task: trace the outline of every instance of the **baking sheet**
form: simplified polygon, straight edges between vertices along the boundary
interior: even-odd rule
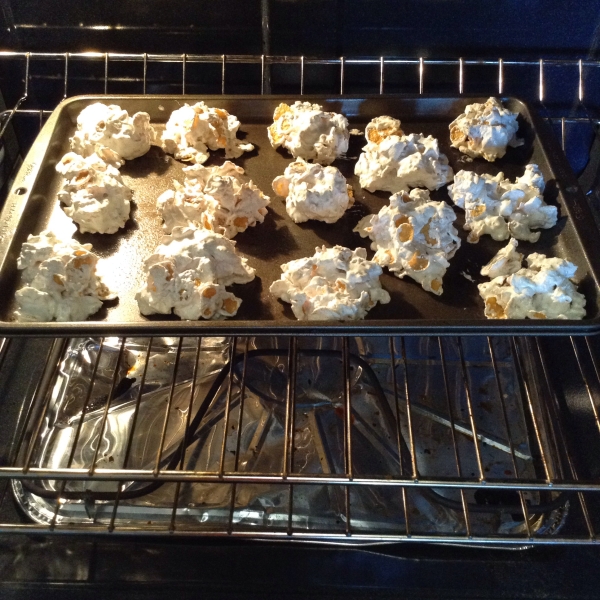
[[[578,266],[576,280],[587,300],[587,317],[582,321],[486,320],[475,282],[484,281],[478,270],[507,242],[496,242],[485,235],[478,244],[467,244],[462,211],[458,208],[456,225],[463,242],[444,278],[444,294],[438,298],[407,277],[403,281],[384,271],[381,281],[393,299],[388,305],[377,305],[362,322],[297,322],[289,306],[269,295],[269,285],[280,276],[280,264],[313,254],[316,246],[369,247],[370,241],[351,231],[365,214],[376,213],[388,202],[390,193],[361,190],[353,170],[365,137],[352,135],[347,157],[334,162],[354,188],[356,204],[334,225],[312,221],[295,225],[285,212],[285,200],[274,195],[270,183],[293,159],[286,151],[272,149],[266,133],[275,107],[281,102],[291,103],[298,98],[266,96],[161,97],[157,96],[99,96],[68,99],[55,110],[26,158],[0,217],[0,333],[49,335],[100,332],[179,334],[190,330],[200,333],[315,333],[372,333],[391,332],[441,334],[471,333],[482,334],[588,334],[600,331],[598,287],[599,260],[592,250],[599,237],[586,202],[575,181],[563,155],[546,124],[524,103],[512,98],[503,98],[508,107],[521,113],[519,135],[525,139],[525,145],[508,151],[504,158],[491,164],[479,158],[471,161],[449,146],[448,125],[470,103],[486,98],[439,98],[384,96],[361,98],[302,97],[348,116],[351,128],[362,130],[371,118],[385,113],[401,119],[404,132],[421,132],[437,137],[455,172],[465,169],[494,174],[502,171],[511,179],[521,175],[527,162],[538,163],[547,182],[545,201],[559,206],[559,221],[553,229],[543,231],[537,244],[519,243],[520,252],[538,252],[566,258]],[[97,254],[102,258],[100,272],[119,296],[84,323],[14,323],[14,291],[20,286],[16,262],[21,245],[29,235],[50,227],[59,231],[70,222],[55,198],[62,180],[53,167],[68,150],[68,139],[74,131],[76,117],[85,106],[97,101],[118,104],[132,113],[141,110],[149,112],[159,134],[173,109],[201,99],[235,114],[242,123],[240,136],[257,147],[235,161],[272,200],[265,222],[235,237],[238,250],[258,272],[254,282],[229,288],[244,301],[236,317],[226,321],[181,321],[177,316],[141,316],[134,297],[144,278],[143,261],[154,250],[162,235],[162,223],[155,206],[157,197],[177,179],[183,181],[183,164],[154,145],[146,156],[128,162],[121,170],[127,184],[133,189],[134,209],[125,229],[114,235],[74,234],[81,243],[92,243]],[[206,165],[222,164],[223,151],[213,153]],[[450,201],[445,187],[431,194],[433,199]]]

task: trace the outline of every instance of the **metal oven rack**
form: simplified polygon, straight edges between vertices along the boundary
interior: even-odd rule
[[[89,533],[111,535],[222,536],[355,543],[410,541],[512,546],[595,543],[600,513],[600,477],[586,451],[600,441],[600,357],[595,339],[439,338],[285,338],[179,339],[1,340],[0,372],[6,424],[0,435],[0,533]],[[306,92],[469,92],[472,85],[485,94],[518,93],[508,75],[523,82],[521,96],[531,95],[557,132],[568,155],[571,132],[584,131],[590,147],[597,136],[596,100],[587,103],[586,81],[598,73],[599,61],[518,61],[405,59],[388,57],[366,59],[259,56],[171,55],[95,53],[73,54],[2,52],[0,56],[0,88],[9,107],[0,114],[0,139],[13,165],[58,101],[74,93],[231,93],[241,89],[249,93]],[[277,401],[279,436],[274,453],[281,461],[267,469],[242,460],[242,451],[258,453],[267,436],[262,415],[252,426],[252,440],[243,441],[247,405],[259,398],[252,375],[256,360],[276,360],[271,371],[280,373]],[[157,433],[152,461],[134,467],[135,426],[144,420],[147,375],[152,369],[152,353],[158,344],[172,359],[169,374],[162,383],[165,409],[153,426]],[[64,407],[56,399],[71,356],[90,351],[88,378],[77,389],[78,408],[60,428],[71,430],[63,461],[43,460],[50,438],[44,438]],[[325,447],[328,434],[316,420],[317,409],[306,409],[303,368],[328,359],[337,371],[338,400],[330,406],[338,418],[332,434],[338,437],[338,451]],[[127,405],[129,426],[122,456],[108,465],[101,446],[114,413]],[[252,511],[239,500],[251,486],[276,488],[284,505],[264,512],[261,523],[245,517]],[[376,435],[356,406],[356,395],[371,385],[388,420],[387,438]],[[298,508],[317,487],[338,503],[336,518],[328,522],[298,518]],[[198,428],[221,431],[211,468],[189,467],[187,452],[198,438]],[[184,489],[224,488],[219,518],[204,523],[202,503],[184,504]],[[162,487],[161,518],[147,520],[139,505],[129,502],[131,487],[153,492]],[[307,470],[297,463],[299,434],[311,428],[318,466]],[[548,70],[568,71],[572,84],[558,103],[548,91]],[[396,504],[397,512],[380,521],[371,520],[365,494]],[[224,359],[207,384],[200,366],[216,342]],[[384,469],[364,465],[364,436],[389,459]],[[90,461],[83,465],[78,454],[86,422],[92,414],[97,415],[89,443]],[[32,522],[14,508],[13,493],[26,511],[36,496],[47,512]],[[131,385],[127,355],[132,344],[139,350],[137,387]],[[173,407],[184,415],[176,442],[171,443],[170,421]],[[437,435],[448,443],[436,448],[444,467],[429,458]],[[105,379],[102,395],[94,392],[102,372]],[[185,359],[192,368],[181,387]],[[493,464],[509,465],[500,473]],[[121,402],[129,389],[129,404]],[[418,517],[429,510],[429,520]],[[101,362],[110,355],[108,368]]]

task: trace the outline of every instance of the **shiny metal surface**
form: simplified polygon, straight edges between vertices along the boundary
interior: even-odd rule
[[[522,490],[522,481],[551,478],[561,458],[547,439],[531,437],[527,420],[543,409],[532,396],[524,405],[510,338],[355,338],[275,339],[253,338],[89,339],[69,341],[39,412],[42,417],[24,425],[29,444],[18,450],[16,462],[31,479],[13,480],[13,491],[23,510],[36,522],[55,531],[103,523],[109,531],[145,529],[233,535],[278,536],[282,527],[288,537],[305,537],[373,541],[375,535],[420,538],[424,535],[481,540],[494,536],[519,540],[558,533],[569,512],[569,498],[553,493]],[[39,471],[83,474],[82,479],[32,479]],[[500,417],[504,409],[512,415],[507,429]],[[544,455],[544,465],[536,465],[534,454]],[[492,492],[496,483],[507,487],[505,492]],[[130,478],[115,481],[117,472]],[[130,378],[135,361],[137,378]]]

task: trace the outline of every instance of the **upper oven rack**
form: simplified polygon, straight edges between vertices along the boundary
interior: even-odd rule
[[[346,456],[343,472],[322,477],[309,477],[288,472],[262,473],[186,471],[180,468],[162,470],[38,468],[17,460],[21,451],[37,441],[23,438],[26,425],[41,417],[30,413],[39,401],[43,409],[49,400],[45,397],[69,340],[55,340],[39,358],[44,371],[22,395],[23,407],[13,441],[0,464],[0,533],[89,533],[119,535],[216,535],[341,542],[435,541],[494,545],[571,544],[593,544],[597,542],[599,478],[579,473],[580,456],[568,441],[570,431],[563,423],[563,407],[544,340],[533,338],[527,341],[510,338],[514,373],[520,383],[533,426],[533,436],[542,435],[547,423],[556,423],[556,440],[563,444],[561,469],[551,471],[541,438],[535,443],[546,478],[516,477],[506,481],[489,480],[482,471],[474,477],[457,476],[443,479],[416,476],[356,477]],[[472,77],[470,69],[486,69],[486,94],[501,95],[515,82],[514,68],[527,74],[528,89],[519,94],[536,103],[557,134],[568,157],[571,131],[583,128],[598,137],[597,102],[586,83],[590,74],[599,73],[600,60],[501,60],[405,58],[387,57],[325,59],[301,56],[244,56],[230,55],[0,52],[0,86],[8,108],[0,113],[0,138],[16,168],[30,141],[59,102],[73,93],[112,93],[126,85],[127,93],[152,93],[162,84],[172,93],[191,93],[195,80],[192,70],[199,65],[211,66],[210,93],[235,93],[240,68],[254,70],[246,91],[265,94],[286,90],[303,95],[315,90],[314,69],[328,68],[328,94],[344,94],[358,85],[367,85],[370,93],[406,92],[423,94],[444,91],[467,93],[478,76]],[[112,482],[117,486],[129,481],[158,481],[183,485],[187,483],[220,482],[239,488],[254,484],[277,483],[294,488],[325,483],[340,488],[348,500],[351,487],[389,486],[405,495],[416,489],[455,489],[461,493],[466,530],[460,534],[414,533],[408,513],[406,531],[392,534],[367,533],[352,530],[349,503],[345,506],[347,527],[339,533],[307,532],[288,527],[280,531],[246,531],[235,528],[233,507],[224,526],[218,530],[197,532],[178,523],[176,501],[172,506],[172,517],[165,526],[118,524],[118,499],[109,519],[85,525],[58,523],[55,516],[48,525],[24,523],[9,509],[12,480]],[[520,534],[486,537],[469,530],[470,510],[464,495],[480,490],[516,491],[522,508],[524,528]],[[600,436],[600,356],[593,338],[561,339],[565,361],[574,363],[573,376],[585,390],[584,405],[592,412],[594,437]],[[524,494],[541,491],[553,498],[569,493],[570,514],[578,514],[574,524],[553,538],[534,533]],[[571,73],[572,87],[557,107],[548,85],[548,72],[557,67]],[[20,353],[28,340],[0,340],[0,374],[6,375],[12,354]],[[411,392],[407,380],[397,382],[404,386],[406,410],[410,420],[419,412],[419,400]],[[477,446],[484,441],[473,417],[459,432]],[[393,361],[406,367],[403,338],[389,338]],[[345,365],[345,403],[350,403],[348,392],[348,337],[333,340],[341,345]],[[536,400],[528,394],[533,391],[530,370],[534,362],[542,375]],[[232,355],[247,356],[246,337],[231,339]],[[295,364],[300,338],[286,338],[289,364]],[[466,387],[474,366],[460,360],[457,367]],[[346,445],[352,439],[352,421],[344,419]],[[295,401],[289,381],[285,400],[286,411]],[[396,68],[408,69],[413,75],[405,80],[397,77]],[[290,448],[293,422],[289,422],[284,447]],[[94,66],[95,74],[83,74],[81,69]],[[490,354],[492,371],[498,376],[498,368]],[[54,95],[43,94],[46,84],[54,90]],[[202,338],[196,338],[198,353],[202,353]],[[367,77],[357,83],[357,69]],[[98,345],[108,344],[109,338],[98,338]],[[293,382],[296,373],[292,367],[289,380]],[[471,390],[473,403],[477,401],[476,390]],[[442,79],[451,87],[438,87]],[[3,72],[11,75],[10,81],[2,76]],[[117,346],[127,341],[118,337]],[[486,340],[492,348],[495,338]]]
[[[315,66],[330,66],[337,68],[337,75],[328,79],[337,79],[337,85],[331,86],[334,93],[343,94],[348,92],[348,68],[356,67],[376,68],[377,75],[368,79],[371,85],[370,92],[381,94],[402,91],[406,93],[433,93],[436,88],[436,70],[440,67],[454,71],[454,85],[449,89],[458,94],[464,94],[469,84],[468,69],[483,67],[496,75],[487,79],[487,93],[501,95],[506,92],[509,68],[536,70],[536,93],[529,98],[545,109],[547,98],[547,70],[551,68],[565,68],[576,77],[571,93],[568,115],[551,116],[551,111],[547,111],[547,118],[560,124],[563,147],[568,124],[582,123],[594,127],[600,123],[593,108],[588,108],[585,83],[588,73],[600,70],[600,61],[586,59],[570,60],[558,59],[518,60],[457,58],[453,60],[444,59],[387,57],[353,58],[318,58],[305,56],[165,54],[96,52],[68,53],[0,51],[0,67],[18,64],[16,72],[21,86],[20,93],[10,107],[0,113],[0,140],[15,116],[38,117],[40,125],[52,112],[51,108],[30,105],[43,103],[32,99],[32,65],[37,62],[52,64],[52,74],[38,75],[40,79],[61,81],[62,96],[55,101],[53,107],[72,93],[73,66],[78,63],[102,65],[102,72],[94,76],[101,89],[93,88],[98,93],[110,94],[115,83],[125,82],[135,84],[129,93],[148,94],[151,66],[160,64],[179,67],[168,74],[168,85],[178,87],[182,95],[190,92],[189,67],[196,64],[220,66],[220,77],[212,77],[210,93],[237,93],[228,88],[228,65],[261,66],[258,81],[254,78],[252,93],[269,94],[277,90],[271,71],[274,66],[294,66],[297,72],[295,93],[303,95],[307,92],[307,72]],[[394,82],[393,89],[388,89],[387,69],[394,67],[409,67],[415,71],[416,78],[406,78],[406,82]],[[122,63],[139,65],[138,73],[129,72],[124,76],[115,72]],[[18,90],[12,79],[11,84],[14,93]],[[532,77],[530,72],[525,75],[531,84]]]

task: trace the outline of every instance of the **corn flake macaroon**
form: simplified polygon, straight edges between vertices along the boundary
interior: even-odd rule
[[[101,280],[96,271],[99,258],[93,253],[91,244],[80,244],[72,239],[64,241],[49,229],[36,236],[30,235],[22,247],[17,266],[22,272],[22,281],[24,285],[16,293],[17,309],[16,316],[18,321],[83,321],[100,309],[104,301],[116,298],[116,294],[110,290]]]
[[[274,282],[270,287],[270,292],[278,298],[291,304],[292,311],[298,320],[356,320],[365,318],[368,311],[378,302],[385,304],[391,301],[387,291],[382,288],[379,278],[382,272],[381,267],[375,263],[366,259],[366,252],[364,248],[353,250],[339,246],[328,248],[324,246],[316,249],[314,256],[291,261],[280,266],[283,272],[280,280]]]
[[[65,178],[58,196],[59,201],[64,204],[64,212],[78,225],[81,232],[112,234],[124,227],[130,215],[130,200],[133,192],[124,182],[118,169],[122,163],[116,153],[106,147],[97,147],[98,152],[85,157],[72,152],[66,154],[56,166],[56,170]]]
[[[102,103],[94,103],[83,109],[77,118],[77,128],[70,142],[72,151],[83,156],[88,156],[96,152],[98,146],[104,146],[116,152],[122,159],[129,160],[142,156],[147,153],[155,137],[154,129],[150,124],[150,115],[145,112],[137,112],[131,117],[128,112],[117,105],[106,105]]]
[[[324,111],[321,105],[297,101],[292,106],[282,103],[274,110],[273,124],[268,127],[268,136],[273,148],[284,147],[295,157],[316,162],[323,165],[329,165],[337,158],[345,154],[348,149],[349,139],[348,122],[345,116],[338,113]]]
[[[577,270],[576,266],[568,261],[558,258],[548,258],[542,254],[534,253],[527,257],[527,268],[521,268],[509,275],[500,275],[487,282],[477,285],[485,304],[485,316],[490,319],[583,319],[586,314],[585,307],[586,299],[577,289],[572,280]],[[511,254],[512,250],[508,247],[500,251],[504,256],[497,260],[492,259],[491,263],[497,263]],[[514,271],[514,264],[509,268],[505,267],[503,272]]]
[[[512,183],[501,172],[494,176],[484,174],[480,175],[471,171],[459,171],[454,178],[454,183],[448,187],[448,193],[453,202],[465,211],[465,222],[464,229],[470,232],[467,240],[471,243],[476,243],[482,235],[488,234],[498,241],[506,240],[511,236],[517,239],[536,243],[540,236],[540,232],[533,229],[549,229],[557,223],[557,207],[546,204],[543,199],[545,184],[539,167],[533,163],[526,166],[524,175]]]
[[[236,252],[234,242],[210,230],[176,227],[169,236],[164,236],[161,243],[152,255],[145,260],[144,267],[146,276],[144,284],[135,296],[141,313],[147,315],[156,313],[167,314],[174,313],[185,320],[212,319],[218,320],[234,316],[242,301],[224,288],[235,283],[247,283],[255,278],[255,270],[247,265],[247,259],[240,257]]]
[[[334,223],[342,217],[347,209],[353,205],[354,201],[352,188],[338,169],[332,166],[323,166],[315,163],[309,164],[301,158],[298,158],[288,166],[283,175],[276,178],[273,182],[273,189],[278,196],[286,197],[286,211],[295,223],[301,223],[310,220],[317,220],[329,223]]]
[[[186,104],[182,107],[172,112],[162,135],[161,140],[164,151],[181,160],[203,164],[209,157],[209,150],[214,151],[224,149],[226,158],[238,158],[245,152],[253,151],[254,146],[237,138],[240,123],[236,116],[229,114],[225,109],[208,107],[204,102],[200,101],[193,105]]]
[[[451,145],[472,158],[482,157],[486,160],[492,162],[504,156],[508,146],[516,147],[523,144],[523,140],[517,138],[518,124],[518,113],[514,113],[504,107],[500,101],[492,97],[483,104],[478,103],[470,104],[465,108],[465,112],[455,119],[449,126]]]
[[[395,193],[411,188],[425,187],[431,190],[438,189],[452,180],[453,172],[445,155],[440,152],[438,140],[430,136],[425,137],[421,134],[404,134],[400,127],[400,121],[387,116],[374,118],[367,126],[365,132],[367,142],[355,166],[355,174],[359,176],[360,186],[371,192],[379,190]]]
[[[383,207],[377,215],[368,215],[361,220],[354,230],[364,237],[369,237],[372,241],[371,248],[376,251],[373,261],[383,267],[387,266],[399,279],[407,275],[422,285],[423,289],[438,295],[443,294],[443,278],[452,258],[460,246],[460,239],[453,224],[457,216],[450,206],[443,202],[431,201],[427,190],[414,189],[409,193],[401,192],[392,196],[389,205]]]
[[[164,221],[163,229],[169,234],[175,227],[195,226],[214,231],[231,239],[237,234],[264,221],[270,199],[248,178],[244,175],[244,169],[227,160],[223,165],[212,167],[197,165],[184,168],[185,178],[183,184],[174,180],[175,190],[167,190],[157,200],[157,208]]]

